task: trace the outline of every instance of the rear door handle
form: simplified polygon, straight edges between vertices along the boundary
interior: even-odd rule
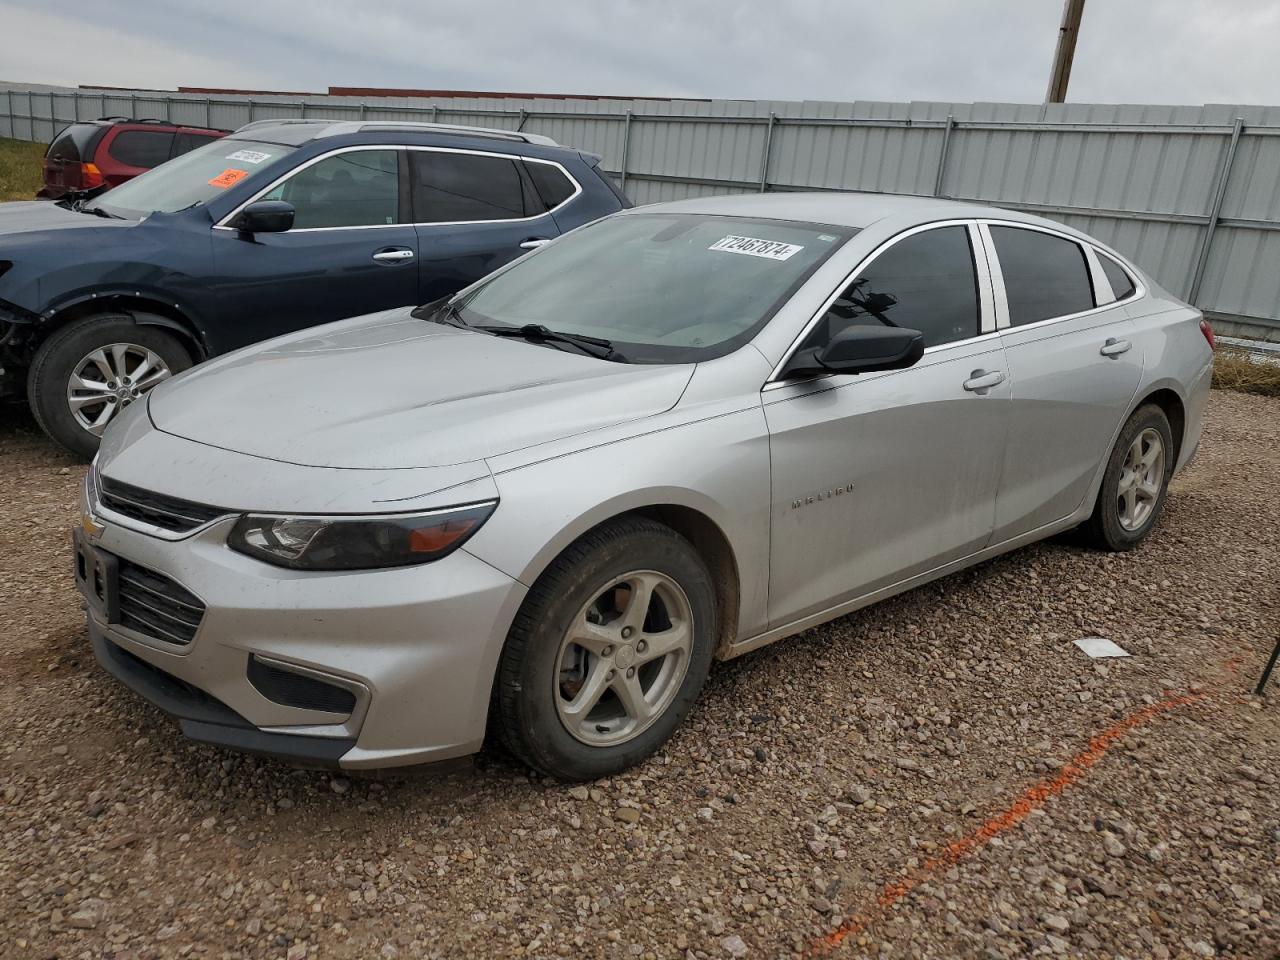
[[[1002,371],[985,371],[980,369],[972,372],[969,379],[963,382],[963,390],[983,394],[990,388],[1002,383],[1005,378]]]
[[[529,250],[536,249],[552,241],[547,238],[530,238],[520,243],[519,248]]]
[[[1131,343],[1128,339],[1108,338],[1100,349],[1100,354],[1109,357],[1116,357],[1128,351],[1131,347]]]
[[[392,264],[404,262],[411,260],[416,256],[411,249],[403,247],[383,248],[372,255],[374,260],[383,263]]]

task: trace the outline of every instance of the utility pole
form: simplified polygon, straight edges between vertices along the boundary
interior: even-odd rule
[[[1050,79],[1046,96],[1046,103],[1060,103],[1065,101],[1085,0],[1065,0],[1062,21],[1059,32]]]

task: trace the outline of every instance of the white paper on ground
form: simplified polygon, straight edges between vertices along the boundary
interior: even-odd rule
[[[1129,653],[1109,639],[1098,637],[1088,637],[1073,641],[1075,645],[1091,658],[1120,657],[1129,657]]]

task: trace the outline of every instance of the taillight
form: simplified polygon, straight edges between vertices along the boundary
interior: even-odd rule
[[[1208,321],[1202,318],[1199,322],[1199,326],[1200,330],[1208,344],[1211,350],[1216,350],[1216,338],[1212,328]]]
[[[80,178],[81,182],[80,189],[91,189],[103,185],[105,180],[99,168],[94,163],[80,163]]]

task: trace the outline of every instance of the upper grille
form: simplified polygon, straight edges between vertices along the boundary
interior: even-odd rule
[[[112,511],[142,522],[174,532],[186,532],[232,511],[219,507],[201,504],[157,493],[101,476],[99,486],[99,496],[103,506]]]
[[[171,579],[123,558],[118,558],[119,615],[121,625],[152,638],[183,645],[190,643],[194,637],[205,611],[205,605],[199,598]]]

